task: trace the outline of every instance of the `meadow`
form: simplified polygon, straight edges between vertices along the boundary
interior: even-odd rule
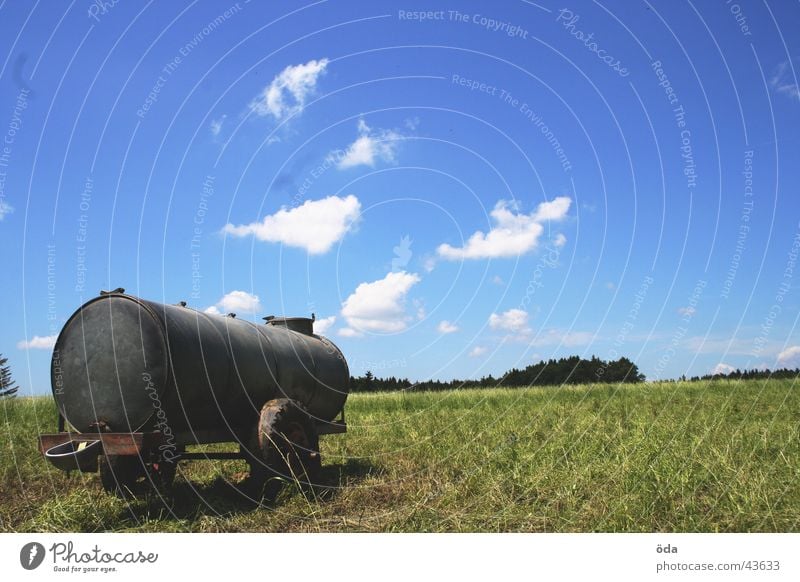
[[[289,482],[273,500],[256,507],[236,489],[247,474],[244,461],[182,462],[173,490],[129,500],[104,494],[97,474],[63,473],[47,465],[35,447],[38,432],[55,432],[55,408],[51,398],[17,398],[0,401],[0,531],[76,532],[115,531],[214,531],[505,532],[800,532],[800,391],[792,379],[468,390],[413,393],[352,394],[346,406],[348,433],[322,437],[323,469],[319,486],[307,490]],[[212,450],[235,450],[219,444]]]

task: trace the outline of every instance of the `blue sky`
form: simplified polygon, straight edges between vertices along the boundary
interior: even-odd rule
[[[551,2],[384,2],[90,3],[5,2],[0,7],[0,235],[4,266],[0,347],[24,393],[49,390],[49,358],[54,338],[67,316],[102,289],[121,287],[137,296],[247,317],[317,314],[317,329],[340,344],[354,372],[420,378],[476,377],[565,355],[628,356],[651,379],[703,374],[718,368],[800,366],[796,256],[800,238],[800,101],[797,3]]]

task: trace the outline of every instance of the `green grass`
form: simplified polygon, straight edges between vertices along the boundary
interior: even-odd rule
[[[631,386],[471,390],[437,393],[352,395],[347,404],[348,434],[322,437],[323,486],[310,492],[291,485],[284,488],[274,502],[255,508],[234,487],[245,477],[246,465],[239,461],[183,463],[172,494],[125,501],[103,494],[97,474],[64,474],[48,466],[35,449],[37,432],[55,431],[54,406],[49,398],[0,401],[2,427],[0,467],[0,530],[5,531],[577,531],[800,531],[800,390],[791,381],[672,383]]]

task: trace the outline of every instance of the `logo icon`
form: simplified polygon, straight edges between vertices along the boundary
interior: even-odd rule
[[[43,545],[37,542],[30,542],[23,546],[20,552],[20,562],[23,568],[27,570],[33,570],[40,566],[45,557],[45,549]]]

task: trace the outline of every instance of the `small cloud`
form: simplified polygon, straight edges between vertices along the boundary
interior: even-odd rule
[[[344,328],[340,328],[337,332],[338,336],[351,338],[352,337],[361,337],[362,335],[361,333],[349,327]]]
[[[777,357],[777,362],[779,366],[786,368],[792,368],[790,369],[800,368],[800,346],[791,346],[780,352]]]
[[[493,329],[525,334],[531,331],[528,325],[528,319],[529,315],[526,311],[519,309],[511,309],[500,314],[492,313],[489,318],[489,326]]]
[[[777,66],[773,75],[769,81],[771,87],[778,93],[787,95],[791,98],[800,100],[800,89],[791,67],[789,61],[785,61]]]
[[[721,375],[726,375],[736,370],[733,366],[720,362],[711,370],[711,374],[714,375],[720,374]]]
[[[336,320],[336,316],[329,316],[329,317],[318,319],[314,322],[313,327],[315,333],[319,335],[323,335],[332,327]]]
[[[394,131],[380,129],[374,130],[368,126],[364,120],[360,119],[357,126],[359,137],[343,152],[332,152],[328,157],[338,160],[337,167],[342,170],[364,165],[370,167],[374,167],[377,160],[393,164],[396,160],[396,153],[399,142],[404,136]]]
[[[469,238],[464,246],[459,248],[446,244],[441,244],[437,249],[438,256],[448,260],[498,258],[518,256],[533,250],[537,247],[541,235],[544,229],[542,223],[546,221],[555,221],[564,219],[567,215],[571,202],[569,197],[557,197],[551,201],[540,203],[532,214],[519,214],[517,205],[500,199],[490,214],[494,226],[486,233],[478,230]]]
[[[17,343],[17,348],[23,350],[37,349],[48,350],[54,347],[58,336],[56,335],[44,336],[35,336],[29,340],[22,340]]]
[[[496,275],[492,278],[491,282],[496,285],[501,286],[505,284],[504,280],[500,277],[500,276]]]
[[[359,201],[353,194],[343,198],[332,196],[319,200],[308,200],[299,207],[288,209],[284,207],[275,214],[266,216],[259,222],[236,226],[229,223],[223,228],[223,232],[239,237],[253,235],[264,242],[277,242],[290,246],[305,249],[310,255],[326,253],[336,243],[341,240],[360,216],[361,206]]]
[[[13,212],[14,210],[12,206],[8,204],[5,200],[0,199],[0,221],[4,220],[5,216]]]
[[[406,313],[405,306],[406,297],[411,288],[422,279],[417,275],[402,271],[394,273],[389,273],[382,279],[367,283],[361,283],[351,295],[343,302],[341,313],[347,322],[348,328],[357,333],[365,331],[380,332],[398,332],[405,329],[410,318]]]
[[[610,281],[605,283],[605,288],[611,291],[614,291],[616,288],[616,284]]]
[[[481,346],[476,346],[467,354],[471,357],[476,358],[481,357],[488,352],[488,348]]]
[[[411,131],[415,131],[418,127],[420,123],[420,118],[416,116],[411,118],[407,118],[404,122],[405,127]]]
[[[312,60],[306,63],[287,67],[273,79],[257,98],[250,103],[250,109],[259,116],[271,116],[278,120],[282,120],[302,111],[308,96],[314,93],[319,77],[325,73],[329,60],[325,58],[318,60]]]
[[[559,232],[553,240],[553,245],[558,248],[560,248],[564,247],[567,241],[566,236]]]
[[[242,313],[253,314],[262,310],[262,307],[258,296],[244,291],[234,290],[221,298],[216,304],[205,309],[203,312],[217,315],[231,313]]]
[[[225,113],[219,119],[211,121],[210,128],[211,133],[214,137],[218,136],[222,128],[224,122],[227,116]]]
[[[456,325],[446,320],[444,320],[439,323],[437,327],[437,331],[442,334],[449,334],[458,332],[460,328]]]
[[[436,257],[426,257],[423,262],[423,266],[424,270],[428,273],[432,272],[436,266]]]
[[[685,317],[691,317],[696,313],[696,309],[695,308],[690,306],[685,306],[687,307],[681,307],[677,309],[677,312],[681,315]]]

